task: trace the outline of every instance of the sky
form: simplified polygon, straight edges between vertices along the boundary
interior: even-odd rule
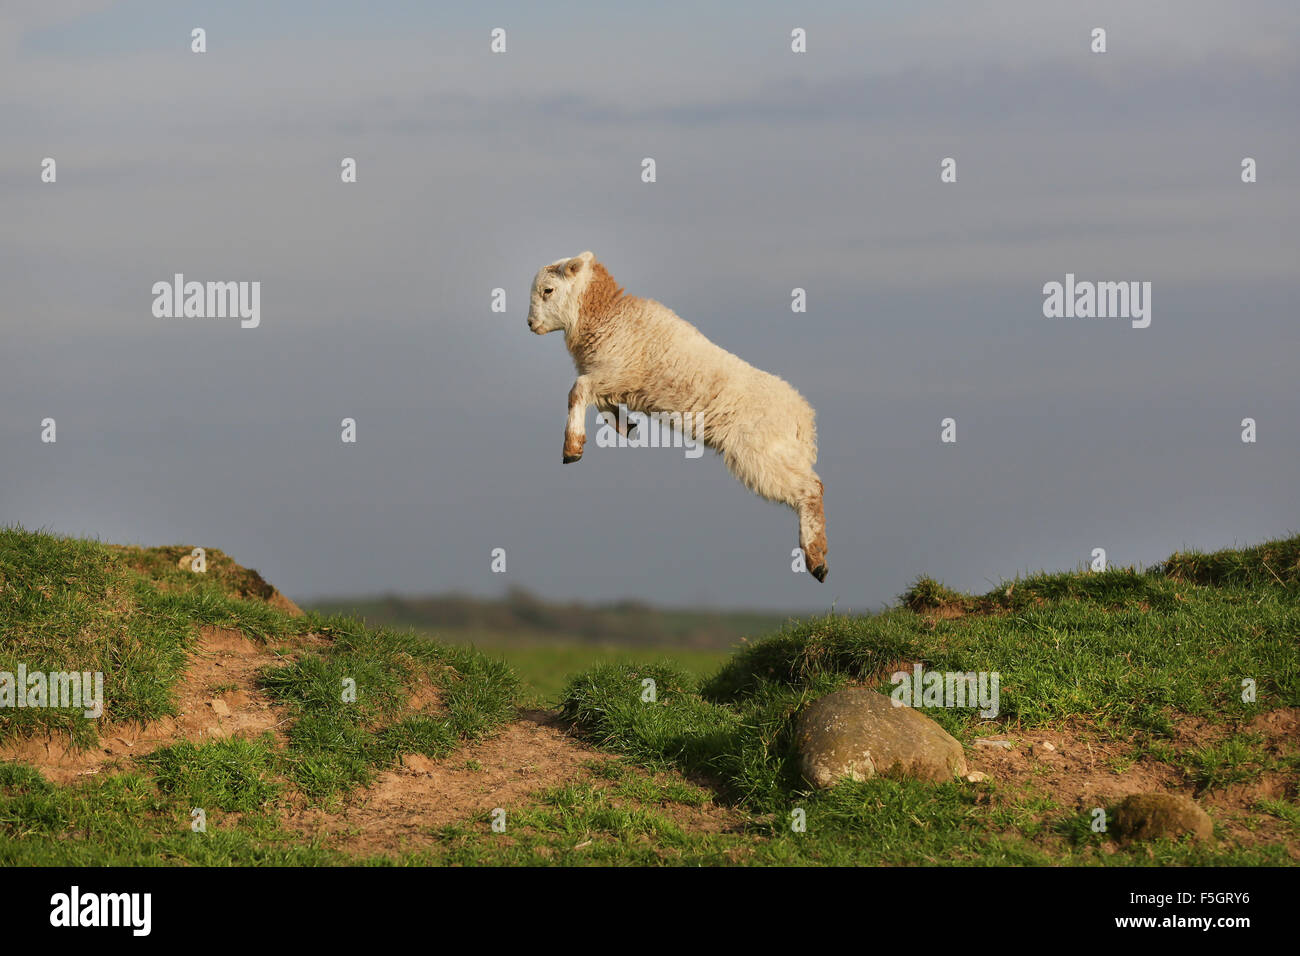
[[[1110,565],[1151,565],[1178,549],[1240,546],[1300,531],[1300,275],[1300,7],[1288,2],[1003,3],[500,4],[0,1],[0,522],[123,543],[219,547],[294,597],[528,589],[550,598],[792,610],[874,611],[923,574],[980,593],[1019,573],[1082,567],[1102,547]],[[581,463],[560,463],[572,363],[559,334],[537,338],[525,328],[530,281],[540,266],[590,248],[628,292],[662,301],[724,348],[792,383],[817,409],[831,571],[825,585],[791,570],[796,516],[745,491],[712,452],[693,460],[675,449],[589,447]],[[1045,317],[1043,286],[1070,274],[1082,280],[1151,282],[1151,320]],[[260,281],[260,320],[155,317],[153,285],[180,272],[190,281]],[[342,158],[357,160],[357,182],[341,182]],[[341,419],[356,419],[357,442],[341,442]],[[193,28],[206,30],[207,52],[190,52]],[[791,311],[792,289],[806,290],[807,312]],[[791,52],[793,29],[805,29],[807,53]],[[956,182],[940,181],[944,158],[956,160]],[[505,29],[506,52],[490,51],[493,29]],[[1257,182],[1241,181],[1245,157],[1255,159]],[[643,158],[655,159],[656,182],[642,182]],[[1092,52],[1096,27],[1106,29],[1106,53]],[[56,160],[56,182],[41,181],[45,158]],[[42,441],[44,419],[56,420],[56,442]]]

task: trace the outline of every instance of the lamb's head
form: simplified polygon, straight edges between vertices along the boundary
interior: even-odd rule
[[[566,331],[575,327],[583,294],[592,276],[591,264],[596,260],[592,252],[586,251],[574,257],[559,260],[541,269],[533,280],[527,326],[538,335],[561,329]]]

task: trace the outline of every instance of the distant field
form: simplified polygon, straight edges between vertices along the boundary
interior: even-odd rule
[[[600,664],[651,660],[672,662],[677,668],[703,680],[717,670],[733,651],[780,629],[789,619],[788,615],[766,612],[658,608],[631,601],[602,605],[548,602],[518,588],[497,599],[452,594],[426,597],[374,596],[303,602],[311,610],[327,614],[341,613],[363,620],[372,626],[411,630],[444,643],[472,647],[507,662],[520,677],[526,697],[534,704],[556,704],[569,676]]]
[[[505,660],[521,680],[525,692],[535,704],[556,705],[568,679],[573,675],[601,664],[654,661],[669,661],[679,669],[703,680],[716,671],[730,656],[729,651],[675,646],[627,646],[560,641],[547,634],[515,635],[467,630],[442,629],[431,635],[444,643],[475,648],[491,657]]]
[[[469,632],[493,636],[509,635],[514,643],[534,644],[546,640],[569,644],[596,644],[637,647],[643,650],[665,647],[682,647],[728,651],[743,639],[754,640],[780,629],[792,615],[764,611],[660,608],[629,600],[604,605],[550,602],[515,587],[499,598],[481,598],[456,594],[426,596],[371,595],[302,601],[303,607],[327,614],[344,614],[365,620],[373,626],[405,629],[450,636]]]

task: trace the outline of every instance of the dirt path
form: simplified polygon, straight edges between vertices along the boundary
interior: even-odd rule
[[[465,745],[441,761],[415,755],[404,757],[402,768],[382,773],[371,788],[355,793],[340,813],[314,808],[304,808],[291,813],[286,825],[310,836],[327,836],[342,850],[362,854],[415,848],[435,842],[437,828],[522,801],[539,791],[592,776],[587,764],[615,759],[567,735],[552,713],[534,710],[524,711],[495,736]]]

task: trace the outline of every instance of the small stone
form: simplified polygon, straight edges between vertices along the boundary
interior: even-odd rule
[[[1045,741],[1041,743],[1041,748],[1045,751],[1050,752],[1054,752],[1058,749],[1051,743]]]
[[[1152,840],[1167,837],[1175,839],[1190,833],[1196,840],[1210,840],[1213,836],[1213,821],[1190,797],[1156,792],[1131,795],[1122,800],[1115,810],[1113,827],[1115,835],[1123,842]]]
[[[437,768],[436,762],[430,758],[426,756],[418,754],[405,754],[401,759],[402,766],[406,769],[416,773],[427,774],[434,772]]]
[[[228,716],[231,712],[227,704],[222,700],[218,698],[210,701],[210,705],[214,712],[220,716]]]
[[[1012,742],[1008,740],[997,740],[982,738],[974,740],[974,746],[995,749],[1000,749],[1011,750],[1013,746]]]
[[[972,783],[978,783],[986,781],[988,778],[987,774],[979,771],[973,771],[965,776],[966,781]]]

